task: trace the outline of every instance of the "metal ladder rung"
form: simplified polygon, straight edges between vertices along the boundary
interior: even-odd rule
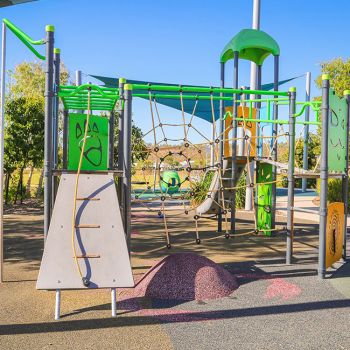
[[[88,224],[82,224],[78,225],[75,225],[75,228],[100,228],[100,225]]]
[[[80,198],[76,198],[77,201],[99,201],[100,199],[101,198],[91,197],[82,197]]]
[[[83,255],[78,255],[75,257],[79,259],[92,258],[100,258],[100,255],[96,254],[87,254]],[[75,258],[74,256],[73,258]]]

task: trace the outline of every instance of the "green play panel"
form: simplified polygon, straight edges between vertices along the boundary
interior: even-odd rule
[[[109,144],[108,133],[109,127],[108,122],[108,118],[99,116],[91,115],[89,121],[88,131],[82,164],[81,170],[108,170],[108,142]],[[69,116],[68,161],[68,170],[77,170],[79,162],[84,136],[86,121],[86,114],[78,114],[70,113]]]
[[[331,112],[329,118],[329,127],[328,150],[328,164],[330,172],[344,173],[346,168],[346,123],[347,107],[347,103],[345,98],[340,98],[336,95],[334,90],[332,88],[330,89],[329,100],[330,108]]]
[[[258,182],[257,191],[257,226],[258,230],[262,230],[261,233],[267,236],[271,236],[271,232],[272,231],[268,230],[272,228],[272,210],[271,212],[272,204],[272,184],[265,184],[263,183],[272,181],[272,165],[270,164],[258,163],[257,170],[257,184]]]

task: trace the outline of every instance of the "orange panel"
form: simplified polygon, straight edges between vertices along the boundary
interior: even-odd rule
[[[247,155],[248,149],[250,157],[256,157],[256,140],[257,142],[256,133],[256,122],[246,121],[248,122],[240,121],[236,122],[240,128],[241,126],[245,131],[249,131],[252,137],[248,139],[250,140],[245,141],[245,155]],[[230,140],[229,134],[232,129],[232,115],[233,107],[225,107],[226,114],[224,136],[224,156],[229,157],[231,153]],[[249,116],[250,108],[248,107],[239,106],[237,110],[237,117],[247,119],[256,119],[256,109],[254,108],[251,109],[251,116]]]
[[[335,202],[328,205],[327,225],[326,238],[326,268],[330,267],[333,264],[342,258],[343,243],[344,235],[344,202]]]

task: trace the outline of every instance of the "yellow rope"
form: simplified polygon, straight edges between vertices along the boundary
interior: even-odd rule
[[[90,102],[91,92],[89,88],[88,93],[88,108],[87,112],[85,129],[84,134],[83,142],[81,150],[79,162],[76,177],[74,192],[73,206],[72,219],[72,234],[71,234],[73,254],[77,270],[82,280],[84,285],[88,286],[89,281],[85,281],[80,267],[77,255],[75,243],[76,231],[76,216],[77,198],[79,178],[83,159],[88,130],[89,126],[89,120],[91,111],[90,110]]]

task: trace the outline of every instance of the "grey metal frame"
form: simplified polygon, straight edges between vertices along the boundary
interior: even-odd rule
[[[53,125],[53,165],[54,169],[57,169],[58,163],[58,140],[59,118],[59,99],[58,95],[60,83],[60,52],[56,47],[54,50],[54,92]]]
[[[114,162],[114,144],[115,122],[115,118],[114,111],[112,111],[110,112],[109,121],[109,168],[110,170],[114,170],[115,167]]]
[[[328,129],[330,108],[329,105],[329,96],[330,84],[328,78],[322,78],[322,96],[321,115],[322,127],[321,150],[320,177],[320,215],[319,238],[318,274],[318,276],[323,279],[326,273],[326,234],[327,216],[328,212],[327,207],[328,175]]]
[[[59,126],[59,99],[58,95],[60,83],[60,50],[56,48],[54,50],[54,98],[53,105],[54,103],[53,112],[53,140],[52,138],[53,146],[53,155],[52,153],[53,161],[53,169],[57,170],[58,166],[58,148]],[[57,191],[58,185],[58,177],[54,175],[53,177],[52,200],[51,214],[53,208]]]
[[[236,141],[237,135],[237,109],[238,111],[237,99],[238,95],[234,93],[233,100],[233,114],[232,127],[233,125],[232,134],[232,146],[231,144],[232,149],[231,160],[232,158],[231,169],[232,174],[231,187],[233,188],[231,194],[231,210],[230,229],[232,235],[235,231],[235,224],[236,194],[236,190],[234,187],[236,186],[237,168],[237,139]],[[234,51],[234,57],[233,86],[234,89],[238,89],[238,75],[239,53]]]
[[[296,99],[296,92],[295,88],[291,88],[289,92],[289,130],[288,134],[289,142],[289,152],[288,175],[288,196],[287,219],[287,229],[286,252],[286,263],[291,265],[293,257],[294,224],[294,174],[295,140],[295,121]]]
[[[223,100],[220,100],[220,116],[219,120],[220,124],[219,125],[220,135],[219,140],[220,138],[219,149],[219,159],[220,169],[224,168],[223,167],[223,142],[224,136],[223,138],[224,128],[224,120],[223,120],[225,113],[225,104]],[[220,66],[220,87],[223,88],[225,87],[225,63],[221,61]],[[221,233],[222,231],[222,211],[220,206],[219,205],[218,212],[218,232]],[[222,194],[221,191],[218,191],[218,203],[221,203],[222,199],[221,198]],[[220,93],[221,98],[222,97],[224,93]],[[214,144],[214,142],[216,140],[212,140]]]
[[[131,160],[132,156],[131,151],[132,124],[132,91],[130,88],[133,86],[125,84],[124,87],[124,96],[125,100],[123,120],[123,170],[124,174],[123,177],[124,209],[124,228],[127,239],[127,243],[129,252],[130,254],[131,232],[131,164]]]
[[[308,142],[307,142],[309,138],[309,125],[305,123],[304,134],[304,139],[305,141],[303,145],[303,168],[304,170],[308,170]],[[310,101],[311,75],[311,72],[307,72],[306,75],[306,88],[305,101],[308,102]],[[302,178],[302,192],[306,192],[307,190],[307,178]],[[309,121],[310,111],[310,106],[307,106],[305,110],[305,121],[307,122]]]
[[[119,80],[119,94],[120,102],[118,114],[118,130],[119,128],[118,137],[118,160],[117,169],[123,172],[123,176],[124,178],[124,170],[123,153],[124,155],[123,146],[123,140],[124,134],[123,136],[124,125],[123,127],[124,121],[124,102],[125,104],[124,95],[124,91],[125,79],[121,78]],[[122,178],[118,177],[117,192],[121,211],[122,215],[122,219],[125,227],[124,218],[125,220],[124,211],[124,199],[123,182],[123,178]]]
[[[347,245],[347,215],[349,202],[348,204],[349,181],[349,177],[348,179],[349,173],[348,166],[346,166],[344,170],[344,173],[342,185],[344,204],[344,232],[343,249],[343,253],[342,257],[345,262],[347,259],[347,251],[346,253]],[[346,90],[344,93],[344,97],[346,98],[347,104],[346,131],[347,129],[346,156],[346,165],[350,164],[349,163],[349,143],[350,113],[350,91]]]
[[[0,193],[3,194],[4,177],[4,136],[5,114],[5,92],[6,84],[5,80],[6,74],[6,25],[3,21],[2,26],[2,41],[1,64],[0,101],[1,105],[0,110],[0,169]],[[1,195],[0,198],[0,283],[4,282],[3,281],[3,272],[4,250],[4,244],[3,209],[3,195]]]
[[[275,230],[276,214],[276,192],[277,186],[276,182],[277,176],[277,168],[274,164],[272,167],[272,192],[271,196],[272,200],[271,211],[273,213],[272,218],[271,228]],[[279,80],[279,56],[274,56],[274,91],[279,91],[279,86],[278,84]],[[273,161],[277,162],[278,150],[277,141],[276,143],[274,138],[272,140],[272,157]],[[273,106],[273,120],[278,120],[278,105],[276,101]],[[276,137],[278,132],[278,126],[275,122],[272,127],[272,137]]]
[[[44,239],[46,240],[49,227],[51,214],[52,194],[52,140],[53,106],[53,99],[54,93],[53,89],[54,55],[54,33],[51,29],[46,31],[46,54],[45,77],[45,136],[44,145],[45,143],[44,152]]]
[[[63,113],[63,138],[62,142],[63,142],[62,148],[63,148],[62,167],[63,169],[67,169],[68,155],[68,110],[64,110]]]

